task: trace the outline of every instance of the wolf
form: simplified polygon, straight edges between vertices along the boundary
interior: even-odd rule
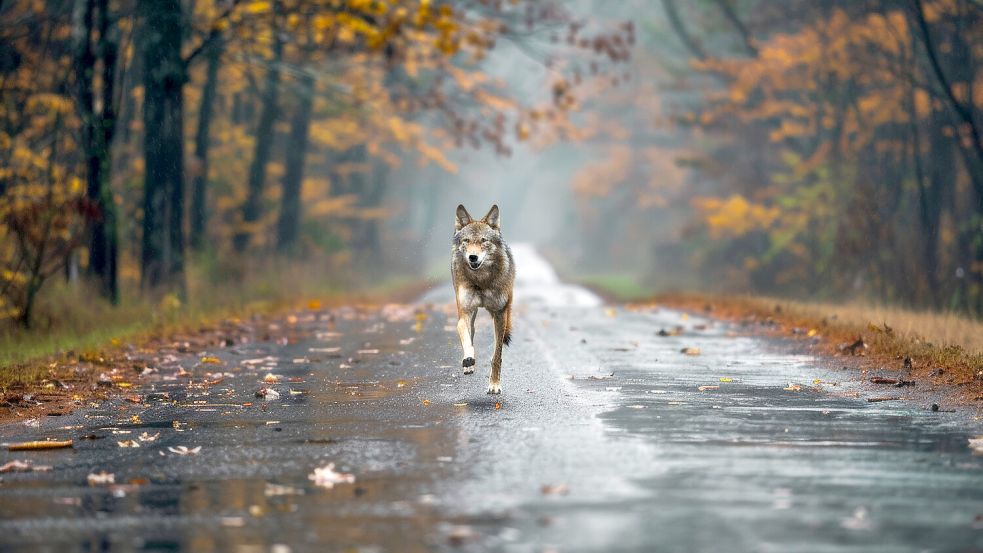
[[[501,233],[499,208],[494,204],[482,220],[474,220],[462,204],[456,208],[451,270],[458,315],[457,331],[462,345],[464,374],[473,374],[475,365],[474,335],[476,317],[479,308],[484,307],[494,319],[495,345],[487,394],[501,394],[500,377],[503,347],[511,343],[513,289],[515,277],[515,266],[513,256]]]

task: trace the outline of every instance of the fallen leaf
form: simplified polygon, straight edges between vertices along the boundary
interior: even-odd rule
[[[280,380],[278,376],[271,373],[269,373],[264,376],[263,381],[267,383],[272,384],[276,383]]]
[[[454,406],[459,407],[463,407],[468,405],[468,403],[464,402],[460,402],[462,403],[455,403]]]
[[[720,377],[720,382],[728,383],[733,382],[733,379],[728,377]]]
[[[681,353],[691,356],[697,356],[701,353],[699,348],[693,347],[685,347],[680,350]]]
[[[198,454],[201,450],[201,446],[197,446],[193,448],[189,448],[186,446],[181,445],[174,447],[168,447],[168,450],[173,453],[181,456]]]
[[[280,398],[280,394],[274,388],[265,387],[258,390],[254,396],[268,400],[276,400]]]
[[[711,390],[717,390],[721,387],[718,385],[702,385],[698,387],[698,391],[702,391],[700,392]]]
[[[113,473],[109,473],[105,471],[101,471],[98,473],[92,473],[87,476],[87,483],[92,486],[99,485],[115,484],[115,476]]]
[[[201,358],[200,362],[204,364],[220,364],[222,363],[220,359],[216,357],[211,356],[207,356]]]
[[[502,406],[503,405],[499,402],[496,402],[495,407],[496,410],[500,410]]]
[[[117,442],[119,447],[124,448],[139,448],[141,444],[135,440],[125,440]]]
[[[969,447],[976,453],[983,453],[983,436],[977,436],[979,437],[969,438],[968,443]]]
[[[327,466],[315,468],[313,473],[310,474],[308,478],[317,486],[323,487],[327,489],[332,489],[336,484],[351,483],[355,483],[355,477],[353,474],[341,473],[334,470],[335,464],[330,462]]]
[[[430,403],[431,403],[429,399],[423,399],[422,402],[422,404],[426,406],[426,405],[430,405]]]
[[[789,383],[787,387],[784,388],[785,391],[799,391],[801,390],[801,386],[799,384]]]
[[[0,473],[17,472],[47,472],[52,470],[52,467],[47,465],[32,465],[30,461],[14,460],[0,466]]]
[[[137,438],[142,442],[150,442],[154,441],[159,438],[160,432],[150,436],[148,432],[144,432]]]
[[[566,484],[562,484],[552,485],[548,484],[542,486],[540,490],[542,495],[567,495],[569,492],[569,488]]]

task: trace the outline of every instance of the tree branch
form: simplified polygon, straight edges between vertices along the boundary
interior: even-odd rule
[[[699,43],[693,39],[687,30],[684,23],[681,18],[674,0],[661,0],[670,23],[676,35],[693,56],[701,60],[705,60],[708,56]]]
[[[212,23],[211,29],[206,38],[185,57],[183,61],[186,67],[193,63],[195,59],[211,46],[215,42],[221,39],[223,32],[218,24],[230,16],[241,0],[231,0],[227,7]]]
[[[983,143],[980,132],[972,112],[972,107],[966,107],[955,95],[952,87],[940,63],[924,12],[923,0],[912,0],[913,13],[933,72],[937,79],[951,107],[956,113],[969,127],[974,149],[977,156],[983,160]]]
[[[714,0],[715,4],[719,7],[725,17],[737,31],[741,35],[742,41],[747,52],[751,57],[758,57],[758,50],[754,43],[753,35],[743,22],[741,21],[733,7],[731,0]]]

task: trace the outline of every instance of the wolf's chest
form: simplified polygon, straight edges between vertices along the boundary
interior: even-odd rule
[[[459,304],[462,309],[469,311],[482,307],[494,311],[498,311],[504,308],[507,299],[504,294],[497,290],[493,289],[484,289],[468,284],[463,284],[458,287],[457,295]]]

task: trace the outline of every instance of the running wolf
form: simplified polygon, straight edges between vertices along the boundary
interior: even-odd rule
[[[474,221],[463,205],[458,205],[456,212],[452,254],[452,277],[458,313],[457,331],[462,344],[464,358],[462,363],[465,374],[473,374],[475,364],[475,352],[473,343],[475,330],[475,321],[479,307],[486,308],[494,320],[495,348],[491,366],[488,394],[501,394],[500,377],[503,345],[509,345],[511,340],[513,286],[515,277],[515,268],[512,254],[501,233],[499,208],[494,204],[485,217]]]

